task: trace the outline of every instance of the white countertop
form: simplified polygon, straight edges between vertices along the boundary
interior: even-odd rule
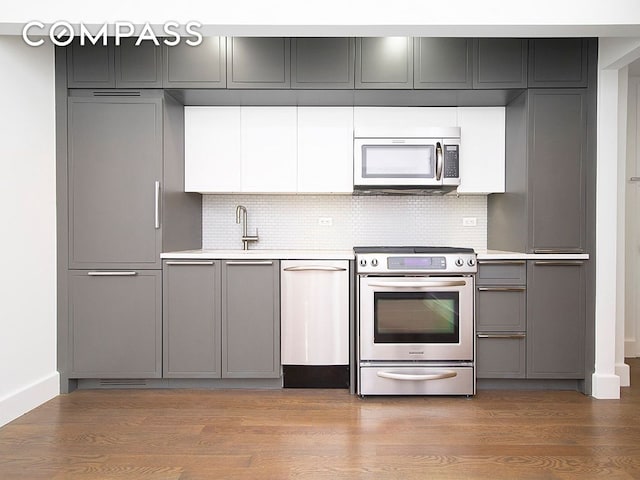
[[[197,250],[191,250],[171,252],[166,252],[161,254],[161,259],[230,259],[234,260],[241,259],[258,259],[262,260],[267,259],[273,259],[280,260],[284,259],[297,260],[352,260],[355,258],[353,250],[288,250],[284,249],[280,250],[258,249],[251,250],[229,249],[225,250],[217,249],[199,249]]]
[[[493,250],[476,250],[478,261],[487,260],[585,260],[589,259],[589,254],[585,253],[580,254],[564,253],[543,254],[541,253],[527,253]]]

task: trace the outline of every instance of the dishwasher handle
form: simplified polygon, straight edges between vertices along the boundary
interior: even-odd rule
[[[332,272],[347,271],[347,268],[341,267],[330,266],[314,265],[302,265],[298,266],[285,267],[283,270],[286,271],[296,272],[311,271],[327,271]]]

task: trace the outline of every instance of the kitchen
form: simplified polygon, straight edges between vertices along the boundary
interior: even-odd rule
[[[480,206],[471,205],[471,209],[478,209],[477,214],[475,210],[471,214],[463,213],[464,216],[474,217],[478,219],[478,225],[481,229],[483,224],[483,220],[484,216],[482,215],[483,211],[482,202],[479,202]],[[337,219],[340,212],[338,205],[338,209],[331,208],[328,213],[324,213],[325,209],[323,212],[316,215],[310,215],[313,217],[321,217],[329,217],[333,218],[336,223],[335,225],[338,226]],[[233,214],[234,216],[235,203],[229,211],[225,214],[228,215],[228,221],[224,222],[224,228],[233,229],[237,228],[234,223]],[[453,204],[455,205],[459,203],[465,206],[461,208],[467,209],[467,205],[464,205],[464,202],[474,202],[474,200],[469,200],[463,197],[459,199],[443,199],[441,201],[447,201],[449,206],[449,200],[452,200]],[[467,227],[467,230],[463,229],[461,225],[458,225],[454,228],[460,229],[459,230],[466,240],[469,230],[474,230],[474,227]],[[236,203],[242,203],[248,206],[251,215],[253,206],[248,202],[252,199],[247,199],[241,196],[242,200]],[[251,225],[252,228],[257,227],[261,229],[264,228],[259,220],[256,223]],[[613,349],[605,346],[605,351],[606,355],[610,355],[613,353]],[[16,382],[16,386],[9,390],[8,389],[8,393],[12,392],[23,384]],[[478,246],[472,244],[475,248],[482,249],[482,238],[480,238]],[[607,378],[610,373],[606,368],[603,372],[604,377]],[[433,243],[439,242],[442,237],[437,237],[437,236],[433,238]],[[238,231],[234,229],[235,234],[230,232],[230,235],[233,234],[235,239],[239,238],[237,236]],[[268,238],[263,231],[261,234],[265,242]],[[600,255],[599,253],[598,258],[606,259],[606,255]],[[446,243],[453,243],[450,239],[445,238]],[[380,206],[376,203],[373,207],[373,209],[377,209]],[[457,220],[461,220],[461,215],[457,214],[456,215]],[[390,211],[388,216],[393,217],[394,213]],[[393,238],[390,233],[389,242],[394,239]],[[603,180],[598,176],[599,181],[606,180],[606,176]],[[442,199],[438,199],[434,199],[433,202],[437,202]],[[424,238],[420,238],[421,243],[424,242]],[[616,227],[611,230],[615,233]],[[323,235],[318,235],[318,238],[322,238]],[[205,198],[205,209],[207,201]],[[362,202],[366,202],[369,200],[366,199]],[[396,229],[390,229],[390,231],[394,231]],[[53,328],[50,324],[48,328]],[[317,248],[315,245],[311,248]],[[372,200],[370,201],[374,202],[377,200]],[[615,291],[613,296],[615,299]],[[320,225],[315,228],[320,228]],[[482,237],[482,232],[479,236]],[[254,220],[257,218],[253,216]],[[429,241],[431,244],[431,237]],[[220,244],[216,244],[217,245],[223,246]],[[429,200],[430,203],[433,200]],[[387,241],[385,238],[385,244]],[[218,242],[215,239],[214,242]],[[461,221],[457,222],[460,224]],[[602,85],[602,82],[599,83]],[[230,203],[234,203],[233,201]],[[475,227],[476,229],[479,227]],[[465,244],[467,243],[465,240]]]

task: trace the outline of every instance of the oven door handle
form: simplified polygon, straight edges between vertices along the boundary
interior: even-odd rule
[[[444,371],[440,371],[428,374],[411,374],[388,371],[378,371],[376,375],[382,378],[405,381],[420,381],[437,380],[457,377],[457,372],[448,370]]]
[[[457,280],[453,281],[445,280],[440,281],[417,281],[411,282],[389,281],[388,282],[380,281],[368,282],[368,286],[375,287],[408,289],[441,287],[452,287],[465,286],[467,283],[463,280]]]

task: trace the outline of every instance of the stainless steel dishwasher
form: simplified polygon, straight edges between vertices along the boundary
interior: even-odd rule
[[[281,262],[281,355],[285,388],[349,388],[349,262],[329,260],[290,260]]]

